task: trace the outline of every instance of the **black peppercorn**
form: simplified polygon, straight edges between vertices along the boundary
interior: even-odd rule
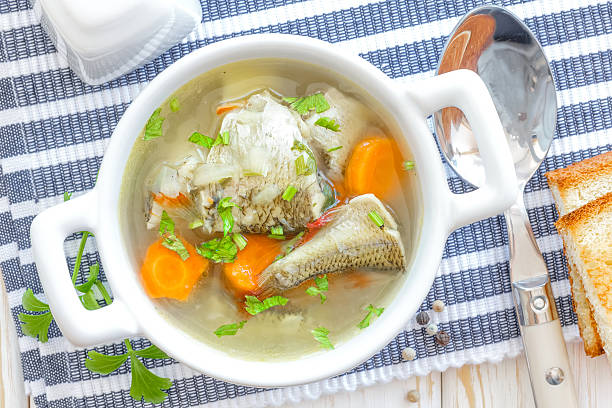
[[[435,335],[434,339],[437,344],[443,347],[447,346],[449,344],[450,340],[450,335],[446,332],[442,330],[441,330]]]
[[[416,320],[419,325],[424,326],[428,324],[430,320],[430,318],[429,314],[425,311],[420,311],[416,316]]]

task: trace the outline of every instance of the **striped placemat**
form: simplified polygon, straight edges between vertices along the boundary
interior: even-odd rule
[[[34,216],[45,208],[62,202],[64,191],[79,195],[93,187],[105,146],[122,113],[147,82],[174,61],[193,50],[230,37],[267,32],[293,33],[341,44],[343,48],[364,58],[398,81],[412,81],[433,75],[444,41],[460,17],[482,1],[458,0],[389,1],[345,0],[202,0],[203,18],[201,25],[179,44],[149,64],[117,80],[93,88],[79,81],[63,62],[37,22],[28,0],[0,0],[0,264],[17,330],[27,391],[32,394],[38,407],[136,407],[148,405],[129,397],[130,377],[128,364],[107,377],[90,373],[84,365],[87,350],[75,349],[52,323],[46,344],[22,334],[18,321],[23,293],[29,287],[44,300],[30,248],[29,227]],[[385,348],[349,373],[313,384],[284,389],[262,390],[229,384],[206,377],[172,360],[145,360],[145,364],[157,374],[174,380],[163,406],[174,407],[213,406],[256,407],[318,397],[325,394],[466,364],[497,360],[520,353],[520,339],[510,293],[505,228],[501,216],[466,226],[449,236],[437,278],[421,309],[429,309],[436,298],[446,302],[445,312],[432,314],[437,325],[451,334],[452,342],[442,349],[413,322]],[[612,5],[601,1],[497,1],[522,17],[543,44],[555,76],[559,103],[557,132],[549,155],[527,187],[526,201],[531,221],[550,272],[561,320],[568,340],[578,338],[561,244],[554,229],[555,209],[542,173],[612,149]],[[403,363],[400,351],[409,345],[417,350],[417,360]],[[449,183],[457,194],[469,190],[450,170]],[[72,266],[79,239],[74,235],[65,244]],[[92,242],[86,247],[85,265],[98,260]],[[124,353],[121,343],[105,346],[105,353]],[[133,339],[135,349],[149,344],[145,339]]]

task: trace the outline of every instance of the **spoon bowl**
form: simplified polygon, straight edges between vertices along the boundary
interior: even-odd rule
[[[477,72],[488,88],[501,120],[511,152],[520,186],[524,187],[545,157],[552,142],[556,121],[557,104],[553,77],[547,60],[537,40],[527,26],[512,13],[500,7],[484,6],[473,10],[458,23],[447,43],[437,69],[438,74],[464,68]],[[448,162],[456,173],[473,186],[481,186],[485,180],[481,157],[469,124],[462,112],[455,108],[446,108],[434,114],[435,129],[442,150]]]

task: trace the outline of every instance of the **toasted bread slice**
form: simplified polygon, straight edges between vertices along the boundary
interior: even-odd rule
[[[605,194],[612,191],[612,151],[574,164],[566,168],[555,170],[546,174],[560,217]],[[580,334],[583,340],[585,352],[589,356],[593,357],[603,354],[603,348],[592,310],[592,306],[587,298],[581,278],[572,260],[568,258],[568,265],[573,307],[578,319]]]
[[[555,225],[563,238],[567,257],[575,267],[582,281],[587,297],[590,302],[604,350],[612,364],[612,192],[611,192],[561,217]]]

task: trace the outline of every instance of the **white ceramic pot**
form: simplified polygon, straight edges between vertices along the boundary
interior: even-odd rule
[[[96,186],[91,192],[42,212],[33,221],[31,229],[32,246],[40,277],[52,312],[63,334],[76,345],[87,346],[139,335],[145,336],[172,357],[203,373],[229,382],[260,387],[275,387],[308,383],[350,370],[380,350],[402,330],[413,316],[430,288],[436,274],[447,237],[456,228],[501,212],[513,202],[517,194],[513,163],[496,110],[485,86],[475,73],[463,70],[405,85],[392,80],[360,57],[346,53],[339,47],[310,38],[284,35],[254,35],[220,42],[195,51],[166,69],[149,84],[129,107],[117,125],[103,160]],[[303,61],[336,72],[358,84],[381,104],[396,121],[415,158],[423,205],[422,229],[411,269],[393,301],[371,327],[335,349],[286,362],[258,362],[241,360],[200,342],[171,324],[159,314],[141,287],[136,264],[126,252],[119,224],[119,196],[123,173],[133,144],[151,113],[176,90],[190,80],[218,66],[242,60],[277,57]],[[447,106],[455,106],[464,111],[476,136],[486,172],[486,183],[481,189],[461,195],[452,194],[448,188],[444,168],[426,119],[433,112]],[[114,295],[114,302],[109,306],[93,311],[85,310],[78,299],[69,277],[63,247],[65,237],[78,230],[88,230],[94,233],[109,284]]]

